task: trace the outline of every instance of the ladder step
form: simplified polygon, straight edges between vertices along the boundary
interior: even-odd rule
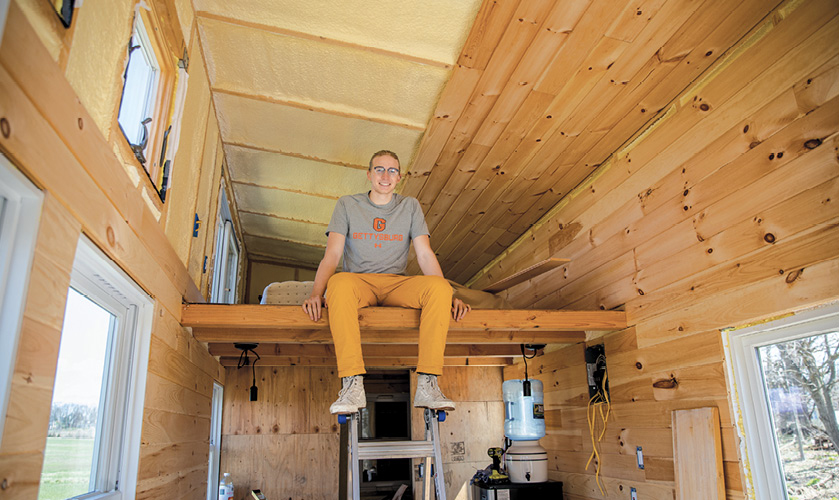
[[[381,459],[411,458],[434,457],[434,452],[433,443],[430,441],[359,441],[358,446],[358,460]]]

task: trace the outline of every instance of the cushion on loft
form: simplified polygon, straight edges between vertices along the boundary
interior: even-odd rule
[[[260,304],[285,305],[301,305],[311,294],[314,285],[313,281],[287,281],[272,283],[265,287]],[[513,309],[502,296],[486,292],[471,289],[449,280],[454,290],[453,298],[458,298],[475,309]]]

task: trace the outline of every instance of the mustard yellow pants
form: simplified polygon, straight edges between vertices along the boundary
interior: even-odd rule
[[[441,375],[446,339],[450,320],[453,288],[444,278],[436,276],[405,276],[390,274],[349,273],[342,272],[333,275],[328,282],[326,293],[327,310],[336,353],[339,376],[344,377],[366,373],[362,353],[357,309],[376,305],[404,307],[421,310],[417,372]]]

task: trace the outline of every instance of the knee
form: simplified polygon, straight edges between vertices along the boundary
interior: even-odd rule
[[[352,292],[355,286],[355,280],[352,273],[335,273],[328,281],[325,295],[328,303],[336,294],[343,295]]]
[[[449,282],[445,278],[437,276],[427,276],[427,287],[430,292],[437,296],[447,297],[450,301],[453,294],[453,289]]]

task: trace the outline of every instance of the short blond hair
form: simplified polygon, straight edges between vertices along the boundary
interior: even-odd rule
[[[398,165],[401,171],[401,163],[396,153],[389,150],[380,150],[372,155],[371,160],[370,158],[368,170],[371,170],[373,166],[373,161],[377,158],[383,156],[389,156],[396,160]]]

